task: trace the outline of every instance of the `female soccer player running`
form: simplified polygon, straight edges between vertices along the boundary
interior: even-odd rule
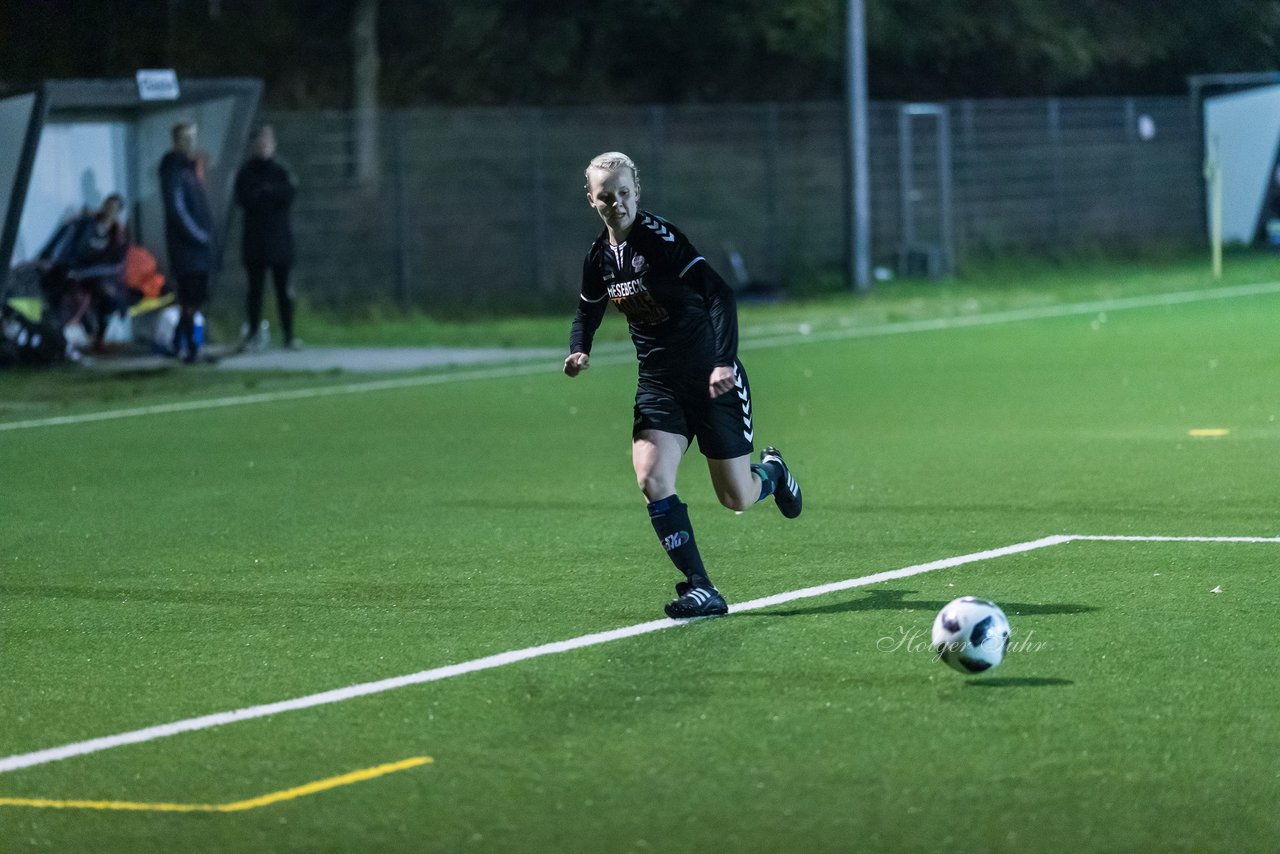
[[[676,585],[677,598],[664,607],[669,618],[678,619],[726,614],[727,603],[711,582],[698,551],[687,509],[676,493],[676,474],[682,456],[695,436],[720,502],[729,509],[742,511],[771,495],[784,516],[795,519],[802,509],[802,492],[777,449],[765,447],[759,464],[752,464],[753,416],[747,375],[737,356],[737,315],[732,291],[676,226],[638,207],[640,188],[635,162],[618,151],[595,156],[585,171],[588,201],[606,226],[586,255],[579,301],[563,371],[572,378],[588,368],[591,345],[609,300],[626,315],[639,362],[632,445],[633,467],[658,539],[686,580]]]

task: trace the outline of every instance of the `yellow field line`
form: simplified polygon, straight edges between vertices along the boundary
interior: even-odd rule
[[[39,808],[177,812],[237,812],[265,806],[360,782],[433,762],[432,757],[412,757],[406,759],[360,770],[245,800],[221,804],[152,803],[121,801],[68,800],[0,797],[0,806],[34,807]]]

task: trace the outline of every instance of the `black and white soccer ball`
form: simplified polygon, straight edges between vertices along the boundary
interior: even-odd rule
[[[998,665],[1003,661],[1009,641],[1011,628],[1007,617],[995,603],[967,595],[949,603],[937,614],[932,629],[932,646],[941,660],[954,669],[967,674],[981,673]]]

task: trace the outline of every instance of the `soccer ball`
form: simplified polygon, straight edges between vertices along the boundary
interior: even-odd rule
[[[1011,631],[1010,625],[1004,613],[995,603],[969,596],[950,601],[936,616],[932,629],[932,646],[941,660],[954,669],[967,674],[979,673],[999,665],[1004,657]]]

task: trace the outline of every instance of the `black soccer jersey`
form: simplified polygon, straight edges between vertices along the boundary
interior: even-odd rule
[[[609,301],[626,315],[641,371],[707,372],[714,366],[733,366],[738,345],[736,310],[732,290],[676,227],[649,212],[640,210],[625,242],[614,247],[605,230],[596,240],[585,258],[579,304],[571,331],[570,352],[590,352],[593,338]]]

